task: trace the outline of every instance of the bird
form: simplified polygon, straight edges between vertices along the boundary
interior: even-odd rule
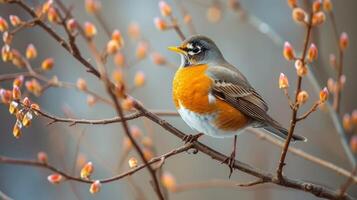
[[[202,35],[193,35],[185,40],[178,46],[172,46],[167,48],[177,53],[181,56],[181,63],[173,78],[172,91],[173,101],[178,112],[181,117],[186,124],[199,133],[185,138],[186,142],[193,142],[203,135],[206,135],[217,138],[230,138],[234,137],[232,154],[227,159],[222,162],[227,164],[230,169],[229,178],[232,175],[236,152],[237,137],[246,127],[263,128],[267,132],[283,140],[287,138],[288,132],[281,124],[268,115],[268,106],[265,100],[249,82],[247,78],[233,65],[226,61],[222,53],[213,40],[206,36]],[[297,135],[292,135],[292,141],[306,141],[305,137]]]

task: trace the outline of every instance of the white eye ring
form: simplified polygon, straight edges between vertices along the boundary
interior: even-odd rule
[[[196,44],[196,48],[195,46],[194,48],[192,44],[188,44],[187,47],[187,48],[191,50],[188,51],[188,54],[192,56],[193,55],[197,54],[201,52],[201,46],[197,45]]]

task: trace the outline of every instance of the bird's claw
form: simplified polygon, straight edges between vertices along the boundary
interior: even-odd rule
[[[185,138],[181,139],[186,143],[184,144],[196,142],[200,136],[201,137],[203,134],[204,133],[199,133],[195,135],[190,134],[183,137]]]
[[[230,179],[233,172],[235,160],[235,152],[232,152],[230,157],[227,157],[224,161],[223,159],[222,164],[227,164],[230,170],[229,177]]]

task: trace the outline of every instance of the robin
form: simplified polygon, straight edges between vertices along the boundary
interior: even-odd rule
[[[227,62],[219,49],[211,39],[205,36],[200,35],[196,35],[186,39],[179,47],[170,47],[168,49],[181,54],[181,64],[175,75],[173,82],[173,101],[182,119],[193,129],[201,133],[194,136],[192,135],[188,138],[189,142],[195,140],[203,134],[219,138],[234,137],[233,150],[230,157],[224,161],[230,168],[230,177],[232,173],[236,150],[237,135],[246,127],[262,128],[281,139],[286,139],[288,134],[287,130],[271,117],[267,114],[268,108],[267,104],[262,97],[251,85],[243,74],[231,64]],[[292,141],[307,141],[303,136],[293,135]]]

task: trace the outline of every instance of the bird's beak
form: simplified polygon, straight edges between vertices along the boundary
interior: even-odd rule
[[[186,54],[186,50],[185,52],[181,47],[170,46],[172,47],[168,47],[168,49],[177,53],[185,55]]]

